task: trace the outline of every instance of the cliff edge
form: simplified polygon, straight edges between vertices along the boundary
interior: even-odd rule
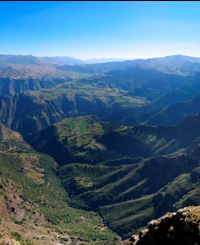
[[[122,244],[127,245],[161,245],[159,244],[166,245],[168,244],[173,245],[200,245],[200,206],[190,206],[178,210],[177,212],[167,213],[159,219],[150,221],[145,229],[140,231],[139,235],[134,235],[127,241]]]

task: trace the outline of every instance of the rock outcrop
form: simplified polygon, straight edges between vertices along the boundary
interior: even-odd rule
[[[134,235],[127,241],[122,244],[129,245],[161,245],[159,244],[166,245],[168,244],[173,245],[200,245],[200,206],[190,206],[178,210],[177,212],[171,213],[167,213],[159,219],[150,221],[146,228],[140,231],[139,235]]]

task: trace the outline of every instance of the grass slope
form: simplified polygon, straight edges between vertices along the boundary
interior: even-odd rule
[[[107,123],[101,123],[96,118],[89,116],[79,116],[81,117],[67,119],[27,138],[30,143],[38,150],[60,157],[58,174],[62,182],[70,197],[68,202],[71,206],[88,210],[94,210],[98,212],[104,220],[104,222],[121,236],[125,238],[145,224],[149,220],[160,215],[165,211],[173,209],[174,201],[170,205],[171,199],[166,198],[162,201],[163,196],[159,191],[168,188],[169,183],[176,183],[176,179],[185,174],[190,174],[198,165],[195,155],[198,151],[200,133],[199,129],[200,116],[189,117],[184,122],[177,126],[165,127],[140,126],[132,127],[128,127]],[[158,206],[158,199],[161,203]],[[191,199],[192,204],[195,201]]]
[[[60,182],[54,173],[55,169],[55,164],[52,158],[45,155],[36,153],[22,139],[18,134],[1,126],[0,159],[0,196],[1,230],[1,242],[5,241],[9,241],[13,239],[20,242],[20,244],[69,244],[97,242],[101,244],[118,243],[118,238],[103,224],[98,215],[93,212],[87,212],[69,207],[67,204],[68,197]]]

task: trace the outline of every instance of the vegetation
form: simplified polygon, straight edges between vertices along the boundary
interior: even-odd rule
[[[2,126],[1,130],[3,137],[1,144],[1,152],[0,156],[1,170],[1,191],[0,196],[3,206],[5,202],[5,213],[1,220],[5,224],[9,227],[11,237],[20,242],[25,241],[35,243],[43,234],[44,238],[43,244],[53,244],[57,237],[63,240],[75,242],[80,240],[84,242],[101,241],[118,241],[116,235],[106,228],[98,216],[93,212],[86,212],[74,208],[70,208],[66,203],[68,199],[67,194],[54,174],[55,168],[53,159],[45,155],[34,152],[22,139],[18,134],[11,131]],[[48,237],[48,231],[55,235]],[[14,144],[19,150],[13,149]],[[12,138],[12,145],[8,144]],[[20,232],[25,229],[26,232]],[[21,149],[20,145],[24,146]],[[17,228],[19,225],[20,229]]]
[[[80,117],[66,119],[40,132],[27,137],[27,141],[37,150],[44,152],[54,157],[60,165],[58,169],[58,174],[65,188],[68,192],[70,198],[67,202],[72,206],[78,208],[97,211],[103,218],[105,223],[121,236],[126,237],[130,236],[134,230],[136,231],[151,218],[155,216],[161,215],[166,211],[183,206],[183,202],[180,203],[180,199],[189,192],[188,188],[195,189],[193,185],[187,181],[182,188],[177,183],[182,176],[187,176],[192,170],[193,176],[198,175],[198,162],[196,161],[199,144],[196,140],[200,133],[199,128],[200,116],[195,116],[188,118],[179,125],[166,127],[139,126],[131,127],[123,127],[109,123],[101,123],[96,118],[87,116],[78,116]],[[186,197],[187,202],[195,205],[199,199],[197,194],[197,201],[192,195]],[[59,142],[60,148],[55,147]],[[153,156],[155,158],[147,158]],[[165,193],[161,192],[165,189]]]
[[[140,60],[89,65],[82,64],[77,60],[29,57],[0,56],[0,121],[8,127],[21,133],[34,150],[15,132],[1,125],[0,130],[0,174],[1,178],[0,189],[0,212],[2,216],[2,239],[11,239],[7,243],[14,241],[26,244],[84,243],[117,244],[119,240],[116,234],[126,238],[135,233],[150,220],[187,205],[196,205],[200,202],[199,189],[199,177],[200,121],[199,110],[200,76],[196,72],[200,71],[199,60],[194,58],[179,56],[168,57],[161,59]]]
[[[200,240],[199,229],[200,215],[200,208],[198,205],[197,207],[193,206],[190,206],[179,210],[175,213],[167,213],[162,217],[156,220],[150,221],[146,229],[142,230],[138,236],[132,236],[132,238],[122,244],[131,245],[149,245],[154,244],[152,245],[163,244],[182,244],[186,245],[199,244]]]

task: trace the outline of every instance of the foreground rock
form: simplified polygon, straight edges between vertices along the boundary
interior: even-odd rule
[[[180,244],[185,245],[200,245],[200,206],[194,207],[196,206],[190,206],[185,208],[181,209],[176,212],[172,213],[168,213],[160,218],[156,220],[152,220],[152,221],[148,223],[147,228],[142,230],[138,235],[134,235],[127,241],[123,244],[130,245],[161,245],[159,244],[166,245],[164,244],[176,245]]]

